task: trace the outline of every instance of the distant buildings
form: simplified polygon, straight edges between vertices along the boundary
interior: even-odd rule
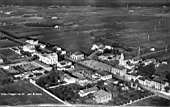
[[[85,58],[83,53],[77,52],[74,53],[70,56],[73,60],[78,61],[79,60],[83,60]]]
[[[100,90],[98,91],[93,94],[94,96],[93,100],[94,99],[97,103],[106,103],[110,101],[111,99],[112,101],[112,94],[103,90]]]

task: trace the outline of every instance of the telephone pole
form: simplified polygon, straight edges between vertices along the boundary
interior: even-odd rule
[[[147,40],[150,41],[150,35],[151,34],[147,33]]]

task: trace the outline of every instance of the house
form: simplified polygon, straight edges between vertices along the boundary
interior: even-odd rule
[[[150,59],[146,59],[144,62],[145,66],[146,66],[152,63],[156,64],[156,59],[152,59],[154,58]]]
[[[110,50],[114,48],[108,45],[107,45],[103,48],[105,49],[109,49]]]
[[[78,61],[79,60],[83,60],[84,58],[84,54],[83,54],[79,52],[76,52],[74,53],[70,56],[73,60]]]
[[[127,73],[127,69],[117,68],[112,67],[111,72],[112,73],[116,75],[122,76],[126,74]]]
[[[79,95],[82,97],[86,96],[91,93],[94,93],[98,91],[98,88],[96,87],[92,87],[87,89],[81,90],[79,91]]]
[[[103,80],[107,80],[112,79],[112,74],[111,74],[107,72],[104,72],[100,73],[101,77],[99,77]]]
[[[100,90],[98,91],[93,94],[94,96],[93,100],[94,100],[98,103],[106,103],[110,101],[111,99],[112,101],[112,94],[103,90]]]

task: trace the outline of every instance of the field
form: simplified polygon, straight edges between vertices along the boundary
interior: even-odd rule
[[[63,0],[65,1],[57,0],[29,0],[30,1],[24,0],[14,0],[16,1],[10,0],[1,0],[0,3],[0,4],[11,5],[11,4],[14,5],[34,5],[38,6],[55,5],[68,5],[66,6],[75,5],[73,6],[83,5],[88,6],[86,5],[99,6],[124,6],[128,4],[131,5],[139,5],[148,6],[153,5],[157,6],[164,5],[166,4],[167,6],[170,2],[167,0],[153,0],[155,1],[151,0]]]
[[[20,81],[18,81],[18,82],[3,86],[0,86],[0,105],[19,105],[36,104],[62,104],[58,101],[57,101],[50,96],[40,90],[28,82]],[[13,94],[18,94],[16,95],[11,95]],[[8,95],[5,95],[6,94]]]
[[[140,7],[142,6],[122,7],[111,7],[107,6],[97,7],[88,5],[88,1],[89,2],[95,1],[89,4],[100,4],[105,3],[98,0],[101,2],[96,2],[97,0],[88,0],[87,5],[88,6],[68,6],[72,4],[71,2],[66,3],[67,6],[49,6],[42,7],[34,6],[4,6],[0,7],[1,12],[0,15],[0,21],[7,24],[4,26],[0,26],[0,29],[4,29],[13,33],[17,37],[22,39],[27,38],[36,38],[42,41],[61,46],[62,47],[69,51],[82,51],[86,53],[89,53],[91,47],[99,38],[99,42],[111,44],[116,42],[132,49],[128,53],[136,57],[139,46],[141,49],[141,53],[151,52],[150,51],[151,48],[155,48],[155,51],[165,49],[165,47],[170,45],[170,7],[162,6],[158,7],[156,6]],[[30,97],[26,96],[26,99],[22,98],[19,95],[16,102],[11,96],[0,96],[4,104],[8,103],[8,99],[12,98],[12,100],[9,100],[9,104],[16,104],[12,102],[21,103],[20,100],[27,104],[31,102],[37,101],[33,97],[30,101]],[[0,47],[3,47],[15,45],[7,40],[0,40]],[[166,54],[168,57],[170,50],[164,54],[158,54],[150,57],[162,57]],[[36,102],[38,103],[44,102],[46,98],[41,99]],[[41,5],[45,4],[43,0],[41,3],[37,1],[37,4]],[[160,68],[160,72],[163,69],[169,70],[169,67],[165,68]],[[164,99],[160,99],[156,97],[155,99],[164,102]],[[55,25],[59,26],[59,29],[55,29],[54,26]],[[19,85],[15,84],[10,87],[15,87]],[[11,14],[5,14],[5,12],[11,12]],[[147,0],[149,4],[152,0]],[[27,2],[26,4],[31,4],[31,2]],[[169,105],[169,103],[167,102],[164,104]],[[24,85],[19,87],[22,89]],[[160,101],[157,102],[162,105]],[[1,34],[0,37],[4,37]],[[100,39],[104,37],[104,40]],[[77,5],[81,2],[77,3]],[[27,88],[30,89],[30,87]],[[149,102],[149,100],[146,101]]]
[[[145,53],[150,51],[150,48],[156,48],[156,50],[164,49],[166,45],[169,45],[169,34],[170,22],[169,18],[170,14],[169,7],[128,7],[130,8],[120,7],[113,8],[105,7],[78,6],[60,7],[46,7],[24,6],[13,6],[11,7],[1,7],[0,9],[5,11],[12,11],[11,15],[2,15],[0,20],[4,22],[8,22],[10,24],[6,26],[1,26],[2,28],[12,32],[16,37],[23,38],[27,37],[32,38],[36,38],[40,40],[61,46],[66,49],[70,51],[82,51],[88,53],[91,46],[95,41],[96,39],[101,38],[105,38],[108,43],[111,42],[111,43],[118,42],[123,45],[132,48],[131,54],[135,56],[140,45],[141,49],[141,53]],[[58,25],[60,29],[55,29],[53,26]],[[56,19],[51,19],[52,17],[56,17]],[[50,27],[44,27],[44,25],[48,26]],[[23,15],[29,15],[26,17]],[[13,23],[15,25],[9,25]],[[28,27],[27,24],[31,24]]]

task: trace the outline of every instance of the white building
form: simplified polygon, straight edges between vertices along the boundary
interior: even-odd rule
[[[112,67],[111,72],[112,73],[116,75],[122,76],[126,74],[127,73],[127,69],[120,69]]]
[[[27,40],[24,42],[26,42],[33,45],[38,45],[39,43],[39,41],[37,40]]]
[[[114,48],[112,47],[107,45],[103,48],[105,49],[109,49],[110,50]]]
[[[91,49],[92,50],[96,50],[100,48],[95,44],[94,43]]]
[[[42,47],[42,49],[46,48],[46,45],[40,43],[39,45],[41,49]]]
[[[82,90],[79,91],[79,95],[82,97],[86,96],[91,93],[94,93],[98,91],[98,88],[97,87],[94,87],[90,88]]]
[[[43,63],[51,65],[58,64],[58,55],[55,53],[51,53],[49,54],[37,54],[35,55],[39,56],[39,61],[43,62]]]
[[[84,58],[84,54],[83,54],[79,52],[77,52],[73,53],[70,57],[74,60],[83,60]]]
[[[35,46],[31,44],[28,44],[23,46],[23,51],[32,53],[36,52],[35,47]]]
[[[66,51],[61,51],[61,55],[66,55]]]

